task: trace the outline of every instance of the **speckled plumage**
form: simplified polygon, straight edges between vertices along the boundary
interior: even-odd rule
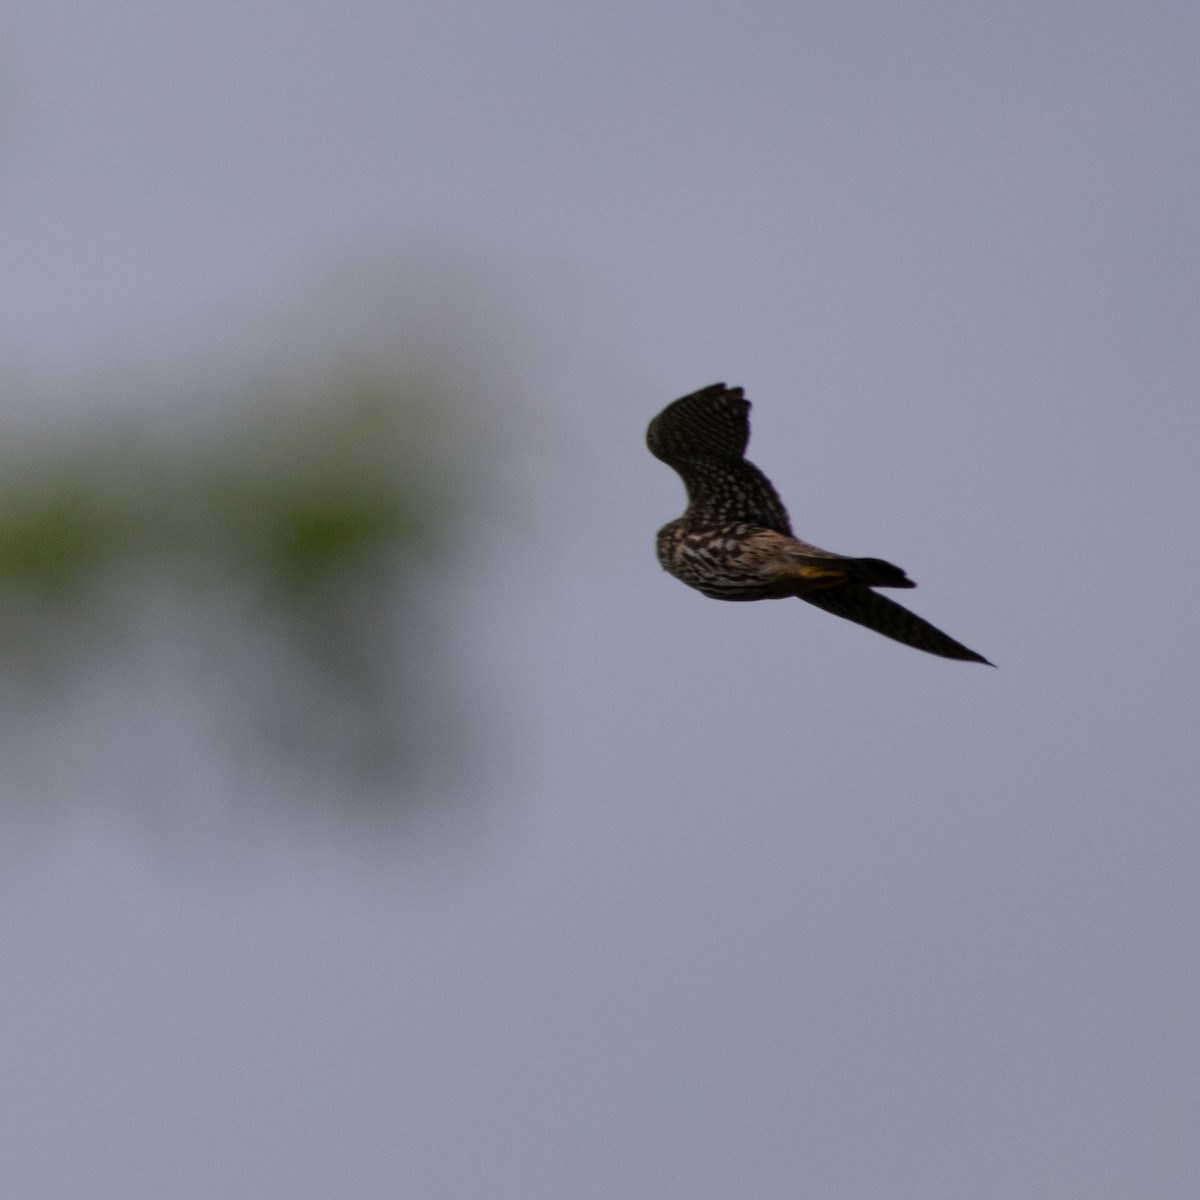
[[[915,586],[903,570],[881,559],[840,556],[795,538],[786,510],[770,481],[744,457],[749,438],[749,404],[741,389],[715,384],[673,402],[651,421],[646,438],[651,453],[674,469],[686,485],[689,504],[683,516],[661,528],[657,536],[658,558],[667,572],[713,599],[754,600],[793,596],[915,648],[947,658],[987,663],[984,658],[872,588]]]

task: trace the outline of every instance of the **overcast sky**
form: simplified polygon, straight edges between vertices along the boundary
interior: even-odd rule
[[[461,670],[492,706],[477,804],[371,851],[285,828],[241,851],[197,856],[120,818],[111,778],[36,837],[9,830],[0,885],[1,1192],[24,1200],[245,1197],[578,1200],[1187,1198],[1200,1194],[1200,846],[1196,604],[1199,16],[1181,3],[580,3],[16,0],[0,23],[0,356],[10,420],[36,395],[85,397],[96,373],[193,358],[255,313],[290,310],[331,271],[411,273],[401,330],[428,321],[497,352],[498,402],[534,432],[509,470],[519,501],[448,608],[460,624]],[[754,405],[751,455],[781,488],[799,534],[829,548],[897,561],[921,586],[904,600],[1000,669],[929,658],[800,604],[717,605],[660,572],[652,533],[683,509],[680,482],[643,448],[644,425],[669,400],[718,379],[745,386]],[[198,770],[179,786],[201,807],[219,772]]]

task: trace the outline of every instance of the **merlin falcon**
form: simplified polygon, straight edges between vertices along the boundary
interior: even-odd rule
[[[687,488],[688,506],[682,517],[664,526],[657,534],[657,555],[664,570],[712,599],[743,601],[794,597],[912,647],[949,659],[993,664],[900,605],[872,589],[916,587],[901,568],[881,559],[844,557],[802,541],[793,536],[789,516],[771,482],[744,456],[750,435],[748,414],[751,407],[740,388],[714,384],[673,402],[653,419],[646,434],[650,453],[676,470]]]

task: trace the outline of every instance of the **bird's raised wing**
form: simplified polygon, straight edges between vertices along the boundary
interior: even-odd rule
[[[684,519],[697,524],[712,525],[731,522],[747,522],[791,536],[789,516],[773,486],[761,471],[743,457],[749,440],[749,405],[740,387],[731,388],[716,383],[673,402],[653,419],[646,434],[650,452],[673,468],[685,482],[690,503]]]

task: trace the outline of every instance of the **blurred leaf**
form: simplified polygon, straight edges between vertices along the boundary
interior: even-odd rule
[[[46,490],[33,489],[9,499],[0,506],[0,579],[45,594],[72,590],[113,553],[118,534],[110,515],[101,511],[98,495],[85,485],[52,478],[45,480]]]
[[[461,520],[477,499],[480,468],[449,433],[450,392],[425,374],[416,382],[394,374],[354,369],[302,395],[258,396],[213,428],[165,437],[148,423],[136,431],[127,420],[0,456],[0,595],[9,634],[0,638],[0,666],[21,667],[28,677],[60,680],[66,687],[99,656],[119,660],[137,646],[148,596],[168,594],[177,611],[183,661],[203,639],[202,670],[220,679],[220,708],[230,743],[257,739],[257,754],[282,754],[302,771],[352,783],[368,775],[401,781],[421,764],[443,756],[448,739],[443,715],[454,706],[444,689],[445,669],[428,669],[438,641],[427,591],[442,586]]]

